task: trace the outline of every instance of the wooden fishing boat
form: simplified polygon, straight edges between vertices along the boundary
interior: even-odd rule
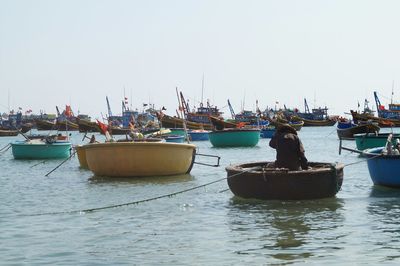
[[[336,124],[336,120],[335,119],[327,118],[329,119],[320,120],[316,120],[302,119],[304,123],[303,127],[318,126],[332,126]]]
[[[188,133],[191,141],[204,141],[209,140],[209,132],[211,131],[205,130],[190,130]]]
[[[359,113],[352,110],[350,110],[350,112],[352,116],[354,122],[356,123],[359,121],[363,121],[365,122],[370,121],[378,123],[379,127],[383,128],[384,127],[400,127],[400,120],[377,117],[369,113]]]
[[[35,119],[35,122],[37,130],[57,130],[57,127],[54,121],[51,121],[43,119]]]
[[[381,147],[385,146],[389,135],[390,133],[381,133],[377,134],[373,133],[364,133],[362,134],[355,134],[354,137],[356,144],[357,149],[362,151],[363,150],[372,148]],[[400,133],[395,133],[397,134],[393,134],[393,138],[396,139],[396,138],[400,138]]]
[[[11,136],[16,136],[21,132],[18,130],[10,130],[0,129],[0,137]]]
[[[98,122],[95,122],[83,119],[77,118],[76,121],[78,126],[79,132],[85,133],[86,132],[101,132],[101,131],[97,123]]]
[[[11,144],[12,149],[12,153],[15,159],[52,159],[69,158],[71,151],[71,142],[63,140],[64,141],[59,141],[55,139],[34,139],[32,140],[20,141],[16,141]]]
[[[363,152],[363,156],[368,157],[367,164],[371,179],[374,184],[377,185],[400,188],[400,155],[387,155],[383,153],[384,146],[375,148],[368,149]]]
[[[199,129],[212,130],[212,124],[206,124],[188,121],[186,121],[181,118],[169,116],[164,114],[160,119],[162,126],[162,127],[169,128],[182,128],[184,127],[183,122],[185,122],[188,129]]]
[[[301,129],[304,125],[304,121],[300,119],[301,120],[286,121],[288,120],[278,119],[269,119],[270,125],[272,125],[276,127],[278,127],[284,124],[287,124],[294,128],[296,131],[300,131]]]
[[[288,171],[288,169],[284,169],[270,168],[271,162],[256,162],[254,163],[237,164],[226,167],[228,185],[233,194],[239,197],[269,200],[277,199],[282,200],[295,200],[312,199],[332,197],[340,190],[343,182],[343,172],[344,164],[338,164],[313,162],[309,163],[310,169],[298,171]]]
[[[155,176],[160,176],[184,174],[190,172],[194,162],[196,151],[196,146],[191,144],[160,142],[115,142],[87,144],[82,146],[85,149],[88,168],[97,176],[124,177]]]
[[[250,147],[255,146],[259,142],[260,136],[260,129],[253,129],[241,128],[239,129],[228,129],[213,131],[209,133],[209,139],[211,143],[214,147]]]
[[[211,116],[209,118],[213,126],[216,130],[222,130],[226,128],[237,128],[238,126],[238,124],[234,122],[232,122],[226,121],[222,118]]]
[[[355,139],[354,135],[357,134],[368,133],[372,133],[376,134],[380,131],[380,127],[376,124],[370,123],[365,123],[367,124],[362,124],[356,125],[354,124],[347,128],[341,128],[337,127],[337,134],[340,140],[341,139]]]
[[[78,131],[79,129],[79,125],[69,120],[65,120],[61,121],[62,120],[57,120],[56,123],[56,127],[58,131]]]

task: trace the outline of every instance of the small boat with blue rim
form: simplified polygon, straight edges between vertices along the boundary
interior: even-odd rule
[[[385,154],[385,147],[377,147],[375,148],[368,149],[363,152],[363,156],[368,157],[367,164],[371,179],[374,184],[383,186],[400,188],[400,157],[399,153],[395,154]]]
[[[205,141],[209,140],[209,132],[211,131],[205,130],[189,130],[188,133],[191,141]]]

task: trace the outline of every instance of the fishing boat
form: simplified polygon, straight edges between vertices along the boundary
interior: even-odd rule
[[[343,123],[342,121],[342,123],[338,123],[337,132],[339,139],[347,139],[351,140],[355,138],[354,135],[357,134],[368,133],[372,133],[376,134],[380,132],[380,128],[377,124],[373,123],[358,124],[358,125],[354,124],[350,122],[350,124],[344,128]],[[342,128],[339,127],[341,126]]]
[[[88,132],[101,132],[101,131],[97,123],[86,119],[82,119],[78,117],[77,117],[76,121],[79,129],[79,132],[83,133]]]
[[[335,196],[342,186],[343,180],[343,164],[338,164],[314,162],[309,162],[310,170],[292,171],[285,169],[270,168],[271,162],[255,162],[253,163],[237,164],[226,167],[228,185],[233,194],[238,197],[268,200],[293,200],[314,199],[331,197]]]
[[[189,130],[188,132],[190,140],[193,141],[204,141],[209,140],[209,132],[211,131],[205,130]]]
[[[400,155],[388,155],[384,153],[384,147],[377,147],[375,148],[368,149],[363,152],[363,156],[368,157],[367,163],[369,172],[372,182],[376,185],[386,186],[391,187],[400,187],[400,175],[399,177],[400,169]]]
[[[381,133],[377,134],[373,133],[364,133],[362,134],[355,134],[354,137],[356,144],[357,149],[362,151],[363,150],[372,148],[381,147],[385,146],[388,138],[391,133]],[[399,138],[400,140],[400,133],[393,134],[393,139]]]
[[[313,108],[310,113],[307,101],[305,98],[304,101],[305,110],[302,114],[302,112],[296,112],[295,115],[302,119],[304,122],[304,126],[331,126],[335,125],[336,121],[336,117],[329,117],[327,113],[328,108],[327,107],[321,108],[322,107],[317,108]]]
[[[56,138],[39,139],[35,139],[23,141],[16,141],[11,144],[12,149],[12,153],[15,159],[55,159],[66,158],[70,157],[72,144],[69,141],[64,139],[60,140]]]
[[[269,121],[271,126],[272,125],[276,127],[279,127],[280,125],[287,124],[294,128],[296,131],[300,131],[303,126],[304,126],[304,122],[302,119],[298,118],[297,119],[288,121],[283,119],[278,118],[276,119],[270,119]]]
[[[57,127],[54,120],[50,120],[42,118],[34,119],[37,130],[57,130]]]
[[[136,141],[132,142],[118,142],[94,143],[81,146],[85,151],[87,166],[97,176],[122,177],[157,176],[175,175],[189,173],[193,165],[196,153],[196,146],[191,144],[141,141]]]
[[[222,130],[226,128],[237,128],[238,126],[239,125],[235,122],[226,121],[222,118],[220,117],[210,116],[209,118],[213,126],[216,130]]]
[[[185,122],[188,129],[199,129],[212,130],[213,127],[212,124],[196,123],[198,122],[187,121],[183,119],[178,117],[174,117],[164,114],[163,114],[158,117],[161,122],[162,127],[169,128],[182,128],[184,127],[183,123]]]
[[[228,129],[213,131],[209,133],[209,139],[211,143],[214,147],[250,147],[255,146],[259,142],[260,136],[260,129],[255,129],[239,128],[237,129]]]
[[[21,132],[18,130],[10,130],[0,129],[0,137],[11,136],[16,136]]]

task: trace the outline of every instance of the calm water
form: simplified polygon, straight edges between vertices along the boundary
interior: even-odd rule
[[[355,155],[345,151],[339,156],[335,127],[319,128],[303,128],[300,133],[309,161],[315,161],[352,163],[360,160],[359,164],[345,167],[344,184],[336,198],[306,201],[258,201],[235,198],[227,187],[226,180],[175,196],[128,206],[91,212],[77,212],[60,214],[32,215],[94,208],[137,201],[186,189],[226,177],[224,167],[232,163],[274,159],[275,153],[268,145],[268,140],[262,138],[256,148],[212,148],[210,142],[197,142],[200,153],[221,155],[221,166],[217,168],[195,165],[190,175],[158,178],[124,179],[95,178],[90,171],[79,170],[77,157],[73,158],[48,177],[44,175],[59,164],[60,160],[46,162],[14,160],[10,151],[0,155],[0,193],[1,197],[0,214],[0,264],[11,265],[27,264],[32,265],[59,264],[100,265],[124,264],[131,265],[246,265],[322,263],[337,264],[400,264],[400,191],[374,187],[370,179],[366,163]],[[81,143],[82,134],[73,133],[73,143]],[[0,138],[0,148],[16,138],[4,138]],[[355,143],[347,141],[342,145],[355,148]]]

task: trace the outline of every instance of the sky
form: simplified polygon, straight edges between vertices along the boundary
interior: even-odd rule
[[[338,0],[274,0],[247,1],[223,0],[91,0],[28,0],[0,0],[0,113],[8,112],[9,108],[56,113],[55,106],[62,108],[69,103],[75,113],[88,114],[97,119],[107,113],[105,96],[108,96],[114,114],[121,113],[121,102],[125,95],[133,109],[143,110],[143,103],[152,103],[156,108],[167,107],[166,113],[174,115],[178,106],[176,88],[182,92],[192,107],[208,101],[222,109],[226,118],[230,116],[227,99],[231,102],[236,113],[242,109],[255,110],[256,99],[261,109],[268,107],[283,107],[304,109],[304,97],[310,107],[328,106],[330,115],[343,115],[351,109],[357,109],[358,101],[362,107],[365,97],[374,105],[373,91],[377,91],[382,104],[386,105],[391,101],[392,89],[394,102],[400,102],[400,36],[397,31],[400,24],[400,1]]]

